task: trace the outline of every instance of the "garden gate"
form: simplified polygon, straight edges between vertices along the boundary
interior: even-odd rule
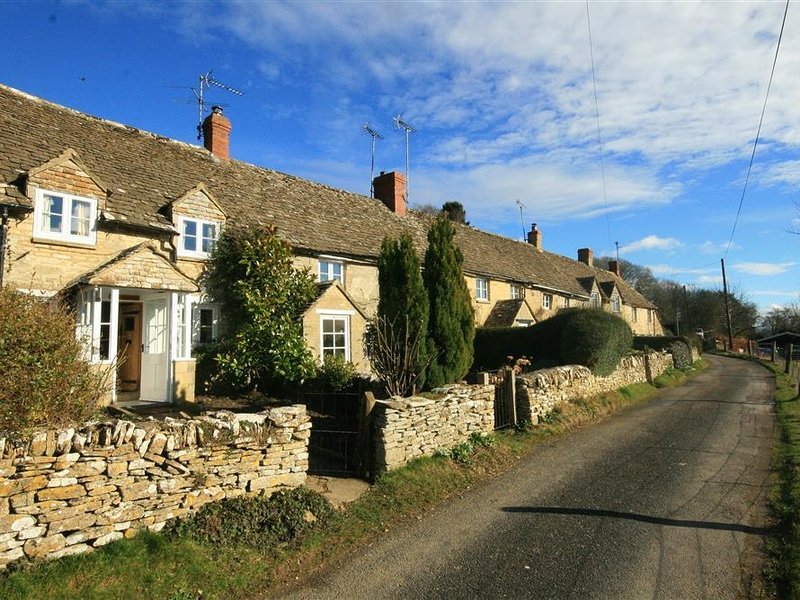
[[[357,476],[362,474],[362,408],[363,404],[361,392],[301,392],[300,401],[305,404],[312,423],[311,434],[309,442],[309,473],[322,475]]]
[[[492,377],[495,388],[494,415],[495,415],[495,430],[516,426],[515,372],[512,367],[504,367]]]

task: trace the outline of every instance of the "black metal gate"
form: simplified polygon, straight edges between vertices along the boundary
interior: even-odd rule
[[[495,395],[494,406],[494,412],[495,430],[516,426],[515,393],[515,375],[513,369],[505,368],[499,371],[490,379],[494,384]]]
[[[362,470],[361,457],[361,393],[302,392],[300,401],[306,405],[312,423],[311,434],[309,442],[309,473],[324,475],[360,475]]]

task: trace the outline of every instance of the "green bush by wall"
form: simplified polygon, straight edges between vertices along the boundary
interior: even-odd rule
[[[561,359],[566,364],[577,364],[587,366],[595,375],[608,376],[614,371],[622,357],[630,350],[633,337],[630,327],[625,320],[616,315],[597,308],[579,310],[567,320],[561,336]]]

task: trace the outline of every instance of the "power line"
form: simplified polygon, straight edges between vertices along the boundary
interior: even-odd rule
[[[742,192],[736,215],[730,237],[724,256],[726,257],[731,247],[736,230],[739,218],[743,205],[748,184],[761,131],[771,87],[776,66],[788,11],[789,3],[790,0],[786,0],[782,22],[778,38],[774,57],[759,122],[757,131]]]
[[[609,210],[603,153],[603,146],[600,123],[598,98],[596,82],[595,67],[589,7],[589,0],[586,0],[585,4],[586,8],[586,12],[589,43],[592,78],[595,109],[599,159],[600,159],[601,174],[606,221],[609,244],[612,243],[609,214]]]

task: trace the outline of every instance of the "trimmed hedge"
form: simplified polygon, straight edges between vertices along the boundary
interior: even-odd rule
[[[561,334],[569,318],[581,309],[571,308],[561,310],[552,317],[530,327],[482,327],[476,329],[475,344],[475,356],[472,371],[494,370],[511,363],[516,359],[523,357],[529,359],[532,363],[548,361],[560,364],[561,358]]]
[[[618,316],[600,309],[569,308],[560,310],[557,314],[531,327],[481,328],[476,329],[474,370],[493,370],[524,356],[534,364],[583,364],[602,376],[609,367],[612,372],[619,360],[630,348],[632,334],[626,322]],[[586,342],[576,343],[584,337]]]
[[[595,375],[608,376],[615,370],[621,358],[630,350],[633,337],[631,329],[625,320],[616,315],[597,308],[582,310],[571,317],[566,323],[561,336],[561,359],[567,364],[577,364],[587,366]]]
[[[692,356],[692,341],[688,338],[684,336],[636,336],[633,341],[633,348],[642,351],[649,349],[659,351],[668,351],[673,357],[675,368],[681,369],[690,367],[693,363]]]

